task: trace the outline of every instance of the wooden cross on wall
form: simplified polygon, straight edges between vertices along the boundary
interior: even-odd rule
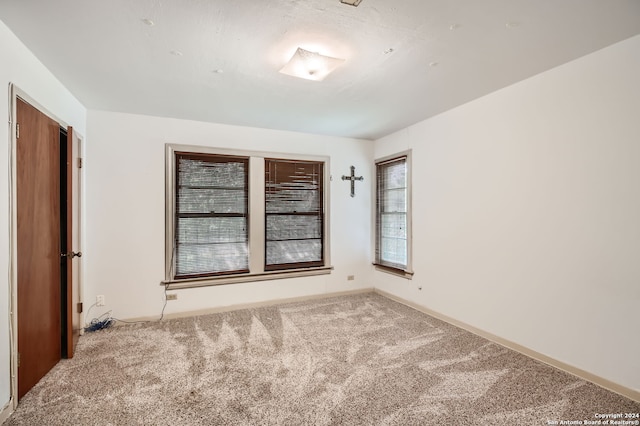
[[[355,181],[363,181],[363,176],[356,177],[355,174],[355,166],[350,166],[350,170],[351,172],[350,176],[343,175],[341,180],[349,180],[351,185],[351,191],[350,195],[351,197],[355,197]]]

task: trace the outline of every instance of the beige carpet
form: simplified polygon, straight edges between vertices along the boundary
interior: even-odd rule
[[[82,336],[74,359],[62,361],[24,397],[7,425],[421,425],[546,425],[550,422],[596,420],[596,413],[639,413],[640,404],[576,378],[376,294],[371,293],[114,328]]]

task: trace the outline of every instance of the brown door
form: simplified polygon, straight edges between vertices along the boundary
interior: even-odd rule
[[[66,236],[67,248],[66,265],[67,269],[66,288],[66,313],[67,317],[66,326],[66,356],[72,359],[79,336],[81,325],[80,315],[82,311],[82,305],[80,301],[80,262],[81,258],[80,237],[80,166],[79,162],[80,148],[80,140],[74,132],[72,127],[68,127],[67,132],[66,167]]]
[[[61,239],[60,190],[60,128],[59,124],[19,98],[16,105],[19,130],[16,146],[17,180],[17,241],[18,357],[18,399],[32,387],[60,360],[62,335],[61,316],[61,259],[60,255]]]

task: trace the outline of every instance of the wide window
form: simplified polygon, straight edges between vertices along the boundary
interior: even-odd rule
[[[168,144],[166,152],[166,262],[164,283],[174,288],[221,284],[330,273],[327,209],[327,157],[288,155]]]
[[[376,161],[377,194],[376,199],[376,231],[375,264],[382,269],[408,277],[412,275],[410,245],[411,239],[410,224],[409,159],[409,153]]]

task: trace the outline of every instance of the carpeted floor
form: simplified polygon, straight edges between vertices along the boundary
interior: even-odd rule
[[[18,408],[5,425],[438,425],[545,425],[559,422],[596,421],[598,413],[640,413],[640,403],[634,402],[376,294],[369,293],[114,328],[82,336],[74,359],[62,361],[22,399]]]

